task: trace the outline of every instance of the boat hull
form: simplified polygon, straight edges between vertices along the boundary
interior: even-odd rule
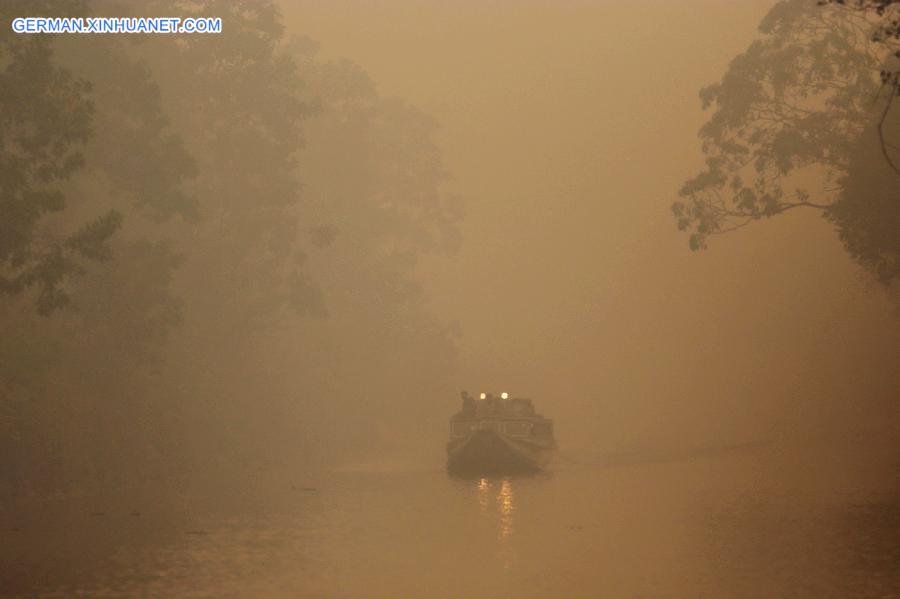
[[[543,469],[551,460],[556,448],[554,443],[538,440],[514,438],[493,430],[477,430],[463,438],[453,440],[447,445],[448,457],[447,468],[449,472],[457,474],[496,474],[534,472]]]

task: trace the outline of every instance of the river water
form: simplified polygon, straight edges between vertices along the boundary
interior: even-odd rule
[[[27,552],[8,554],[9,566],[18,567],[16,595],[50,597],[624,597],[754,597],[900,597],[900,512],[895,501],[864,485],[768,476],[758,455],[740,454],[704,458],[563,469],[532,477],[456,479],[441,471],[338,471],[292,482],[223,507],[228,501],[191,504],[177,524],[166,523],[147,506],[141,512],[107,511],[84,515],[83,523],[68,530],[66,523],[34,529],[54,567],[39,569],[40,555],[29,566]],[[58,574],[83,549],[86,553],[107,528],[119,531],[101,558],[75,576]],[[28,530],[5,531],[5,543],[21,542]]]

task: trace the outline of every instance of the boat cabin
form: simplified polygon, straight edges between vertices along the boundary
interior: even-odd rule
[[[493,430],[508,436],[524,438],[545,436],[553,437],[553,423],[535,412],[532,401],[526,398],[512,398],[505,392],[499,397],[483,392],[477,399],[462,391],[462,411],[453,416],[450,425],[450,438],[463,438],[478,430]]]

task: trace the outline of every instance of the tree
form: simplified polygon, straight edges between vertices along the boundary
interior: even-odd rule
[[[428,411],[420,397],[400,391],[410,387],[436,398],[435,385],[447,380],[455,348],[448,331],[429,314],[414,266],[420,253],[451,251],[458,240],[456,202],[441,189],[447,177],[434,142],[434,121],[401,101],[380,99],[369,76],[350,62],[328,63],[284,43],[281,19],[275,3],[161,0],[135,8],[105,0],[91,1],[92,15],[216,15],[229,24],[220,36],[60,36],[53,39],[52,67],[83,87],[83,95],[67,94],[85,105],[84,135],[63,146],[78,158],[72,170],[52,182],[66,206],[40,225],[57,235],[106,207],[123,216],[118,232],[101,243],[108,261],[79,261],[80,276],[61,280],[72,308],[39,318],[25,293],[0,296],[0,450],[0,493],[37,493],[145,485],[159,489],[181,489],[189,471],[216,478],[280,458],[329,451],[317,438],[331,438],[336,426],[355,435],[356,450],[371,450],[394,420],[389,408]],[[21,14],[65,15],[63,0]],[[15,109],[28,116],[21,94]],[[62,79],[53,92],[67,92]]]
[[[451,329],[429,313],[425,291],[419,282],[418,263],[427,255],[452,255],[458,247],[462,205],[449,188],[450,179],[436,138],[437,124],[433,118],[401,100],[381,96],[368,72],[349,60],[326,60],[317,55],[314,43],[304,38],[294,40],[294,52],[311,103],[318,107],[305,123],[306,146],[300,155],[299,172],[305,189],[299,206],[309,225],[332,234],[328,247],[310,257],[309,268],[327,301],[329,317],[306,325],[293,336],[302,339],[306,357],[302,364],[305,387],[317,389],[316,397],[328,397],[328,401],[310,401],[303,410],[324,431],[338,427],[347,433],[337,442],[325,435],[317,444],[342,454],[341,459],[357,459],[374,451],[381,455],[411,453],[409,445],[428,447],[445,426],[443,419],[435,421],[435,402],[452,394],[456,346]],[[403,428],[411,421],[419,423],[415,432]],[[396,446],[406,443],[405,452]]]
[[[869,17],[874,15],[875,19],[870,38],[872,42],[885,45],[892,58],[900,59],[900,11],[898,7],[900,0],[819,0],[819,5],[835,4],[850,10],[860,12]],[[885,138],[884,128],[887,117],[891,110],[894,100],[900,93],[900,66],[896,60],[893,67],[885,66],[880,73],[883,88],[885,88],[887,97],[878,125],[878,133],[881,153],[893,170],[900,173],[900,167],[893,157],[888,142]]]
[[[103,261],[111,256],[106,243],[121,223],[121,214],[111,209],[74,229],[61,227],[59,222],[48,222],[47,215],[62,213],[66,208],[66,196],[61,186],[84,164],[82,150],[90,136],[93,107],[90,83],[56,64],[51,37],[13,34],[7,25],[13,16],[45,10],[46,6],[13,2],[5,4],[0,14],[0,58],[5,66],[0,73],[0,293],[16,295],[32,287],[37,288],[37,309],[46,315],[70,301],[64,285],[70,275],[81,271],[83,260]],[[82,3],[66,2],[55,6],[58,17],[77,12]]]
[[[146,65],[134,56],[126,36],[19,36],[8,43],[43,51],[43,62],[21,62],[15,81],[19,91],[0,88],[5,103],[2,117],[15,116],[14,126],[36,135],[43,126],[45,149],[31,143],[32,155],[19,154],[14,146],[6,145],[3,159],[22,158],[15,164],[37,179],[43,162],[68,153],[73,166],[45,184],[63,203],[36,217],[29,254],[34,258],[18,271],[19,288],[0,297],[0,452],[7,458],[0,463],[0,483],[13,493],[50,492],[155,480],[167,474],[159,456],[172,454],[170,418],[174,402],[159,391],[166,339],[180,319],[179,303],[172,293],[171,280],[182,260],[165,238],[167,221],[195,218],[196,210],[185,185],[194,173],[194,164],[162,111],[160,91]],[[61,0],[10,8],[11,15],[86,16],[88,5]],[[41,289],[38,306],[45,317],[36,316],[27,288],[30,276]],[[104,212],[115,221],[115,235],[96,221],[82,222]],[[22,228],[23,220],[0,218],[0,226]],[[57,261],[41,260],[46,253]],[[66,131],[82,134],[65,138]],[[35,113],[35,106],[50,107]]]
[[[325,301],[306,269],[310,255],[315,251],[299,205],[302,190],[296,174],[297,155],[303,143],[302,126],[309,109],[300,98],[303,83],[292,58],[284,54],[282,20],[275,2],[204,0],[200,2],[161,0],[137,6],[106,2],[96,7],[97,14],[122,16],[122,9],[143,16],[218,16],[227,24],[219,35],[146,36],[131,44],[128,51],[146,65],[159,90],[163,112],[174,124],[197,168],[189,187],[195,219],[175,219],[165,227],[177,252],[184,256],[171,285],[180,302],[184,325],[168,342],[163,387],[169,403],[179,406],[178,424],[188,445],[183,463],[204,464],[203,471],[213,478],[249,461],[269,458],[277,429],[297,426],[279,415],[280,381],[271,373],[274,350],[269,349],[272,335],[296,320],[325,314]]]
[[[860,210],[867,206],[862,178],[888,177],[879,187],[898,189],[898,173],[871,163],[872,153],[861,150],[861,145],[875,143],[866,131],[880,131],[888,158],[897,133],[898,119],[889,109],[896,92],[897,55],[896,36],[897,5],[893,2],[861,2],[855,9],[842,2],[817,3],[807,0],[782,0],[766,16],[759,27],[764,36],[733,60],[721,81],[700,91],[704,108],[716,107],[711,117],[699,131],[707,167],[683,185],[672,208],[680,229],[690,231],[690,248],[705,249],[710,236],[722,234],[798,208],[816,209],[835,224],[849,252],[864,265],[875,269],[885,283],[896,276],[896,270],[883,265],[893,261],[891,247],[877,241],[881,236],[864,228],[873,219],[860,217]],[[818,184],[815,193],[806,187],[811,182]],[[857,159],[862,153],[871,159],[863,163]]]

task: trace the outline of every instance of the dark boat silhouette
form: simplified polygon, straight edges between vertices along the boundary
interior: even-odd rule
[[[549,463],[557,447],[553,432],[553,421],[535,412],[532,401],[524,398],[511,398],[505,392],[499,397],[484,392],[477,399],[462,391],[462,410],[450,418],[450,439],[447,446],[448,459],[447,466],[449,472],[457,474],[493,474],[533,472],[542,469]]]

